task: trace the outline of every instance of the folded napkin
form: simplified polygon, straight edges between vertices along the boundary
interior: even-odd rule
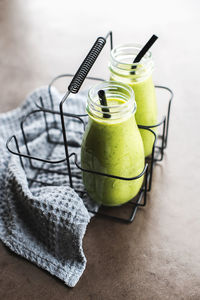
[[[23,159],[24,168],[22,168],[19,158],[10,154],[6,148],[6,141],[14,133],[18,138],[21,153],[26,153],[19,124],[30,111],[37,110],[35,103],[41,95],[46,106],[49,102],[49,96],[47,86],[36,90],[30,95],[22,106],[12,111],[0,115],[0,237],[3,243],[16,253],[61,279],[70,287],[74,287],[81,276],[86,266],[86,259],[83,251],[82,242],[91,215],[87,210],[97,210],[98,206],[93,203],[83,194],[79,194],[69,187],[68,176],[50,172],[40,171],[36,168],[30,167],[29,159]],[[41,158],[55,160],[60,160],[65,157],[63,145],[59,144],[62,139],[61,131],[55,127],[55,121],[50,113],[46,115],[50,129],[51,139],[59,142],[55,145],[47,142],[43,113],[35,112],[26,119],[24,127],[31,155]],[[70,153],[76,153],[80,164],[80,145],[83,132],[83,126],[77,119],[65,118]],[[65,111],[72,113],[85,113],[85,93],[71,96],[67,100]],[[76,167],[71,158],[72,171],[74,178],[74,188],[78,190],[84,190],[80,172]],[[33,166],[54,170],[67,171],[66,163],[57,164],[55,165],[33,161]],[[57,110],[61,96],[54,88],[52,92],[54,105]],[[32,182],[29,179],[37,175],[37,180],[48,184],[48,185]],[[55,117],[60,128],[59,115]],[[11,143],[12,148],[15,149],[15,144]]]

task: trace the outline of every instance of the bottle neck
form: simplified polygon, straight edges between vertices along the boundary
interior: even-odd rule
[[[136,103],[134,97],[134,93],[132,89],[128,86],[122,83],[109,81],[110,82],[103,82],[93,87],[89,90],[86,109],[90,117],[95,120],[107,123],[113,123],[128,119],[131,115],[135,114],[136,110]],[[107,106],[101,105],[98,95],[98,90],[104,90],[106,96],[107,102]]]
[[[152,58],[151,52],[149,50],[139,63],[132,63],[139,52],[143,46],[136,44],[125,44],[127,45],[122,45],[114,48],[111,52],[110,58],[109,67],[111,74],[111,78],[115,80],[120,81],[127,83],[143,81],[147,78],[152,75],[154,64]]]

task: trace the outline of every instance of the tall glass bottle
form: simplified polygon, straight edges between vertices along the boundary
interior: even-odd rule
[[[131,86],[134,91],[135,95],[135,100],[137,104],[137,110],[135,115],[136,121],[138,125],[142,125],[149,126],[157,124],[157,104],[154,85],[153,83],[152,76],[153,68],[154,64],[152,58],[151,52],[149,50],[139,63],[133,63],[134,59],[142,48],[142,46],[135,44],[126,44],[114,48],[111,52],[109,67],[111,74],[111,80],[118,81],[122,82]],[[152,148],[154,140],[153,134],[145,130],[141,129],[140,130],[144,145],[145,157],[149,156],[152,152]]]

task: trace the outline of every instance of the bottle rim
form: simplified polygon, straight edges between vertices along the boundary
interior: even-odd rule
[[[89,89],[88,94],[86,110],[91,117],[102,119],[105,121],[110,121],[114,119],[120,119],[126,116],[130,113],[135,113],[136,109],[136,105],[134,93],[133,89],[128,85],[121,82],[113,81],[104,81],[99,84],[99,83],[93,86]],[[122,103],[118,105],[107,105],[107,106],[99,104],[98,91],[100,90],[104,90],[107,98],[114,99],[118,99],[122,101]],[[109,118],[103,118],[104,114],[112,116]],[[110,112],[103,112],[103,109],[108,109]]]
[[[139,52],[142,48],[141,44],[134,43],[131,43],[127,44],[122,44],[115,47],[111,50],[109,67],[110,71],[118,76],[128,77],[134,79],[140,79],[148,76],[151,75],[153,71],[154,65],[152,58],[152,54],[150,50],[144,55],[140,62],[134,63],[133,62],[134,59]],[[132,62],[127,62],[127,60],[131,61]]]
[[[121,44],[115,47],[111,50],[111,56],[113,59],[114,60],[119,63],[122,63],[126,65],[137,65],[141,62],[135,63],[126,63],[121,61],[115,58],[114,54],[117,50],[125,48],[136,49],[138,50],[138,53],[142,48],[143,46],[141,44],[135,43],[128,43],[126,44]],[[152,53],[149,49],[142,59],[143,61],[144,57],[146,59],[151,59],[152,57]],[[135,55],[136,57],[136,53],[134,53]],[[134,59],[134,56],[133,57]]]

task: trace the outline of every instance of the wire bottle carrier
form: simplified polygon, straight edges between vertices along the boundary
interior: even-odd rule
[[[70,161],[73,157],[76,168],[83,172],[87,172],[103,176],[114,178],[121,180],[135,180],[144,175],[144,179],[142,187],[136,197],[127,203],[123,204],[118,208],[113,208],[101,207],[98,212],[90,211],[97,216],[102,216],[110,219],[127,223],[131,223],[135,217],[138,207],[144,207],[147,202],[147,193],[150,192],[152,185],[152,180],[155,163],[163,160],[164,152],[167,147],[171,104],[173,96],[173,92],[168,87],[162,86],[155,86],[157,90],[163,90],[169,93],[167,111],[165,115],[158,124],[150,126],[138,125],[139,128],[149,131],[154,137],[154,142],[151,156],[146,159],[146,163],[142,172],[135,177],[129,178],[121,177],[110,174],[101,173],[94,170],[87,170],[82,168],[77,161],[77,153],[69,153],[66,124],[65,123],[65,118],[74,118],[83,124],[83,128],[85,128],[87,114],[74,114],[65,112],[63,106],[70,93],[77,94],[86,78],[90,80],[103,81],[103,79],[94,77],[89,77],[87,76],[106,43],[107,39],[110,38],[110,48],[113,49],[113,36],[111,31],[104,37],[98,37],[94,44],[79,68],[75,75],[69,74],[63,74],[56,77],[52,80],[48,86],[49,102],[50,106],[47,107],[41,97],[35,102],[36,108],[24,117],[20,124],[23,141],[25,146],[26,152],[22,153],[20,149],[18,140],[15,135],[11,136],[7,141],[6,145],[8,150],[13,154],[18,156],[20,160],[21,166],[25,169],[23,159],[27,159],[29,162],[29,166],[36,171],[32,178],[27,178],[30,186],[34,183],[44,185],[52,185],[52,183],[44,182],[38,179],[40,172],[47,172],[61,174],[68,177],[70,187],[75,188],[73,183],[74,177],[73,173],[71,170],[71,163]],[[61,159],[57,160],[51,159],[52,149],[48,156],[48,157],[41,158],[33,156],[29,148],[27,136],[24,129],[24,123],[31,115],[42,112],[44,121],[47,139],[47,143],[55,146],[59,143],[63,145],[65,153],[65,156]],[[73,77],[67,91],[63,97],[59,104],[59,110],[55,110],[52,94],[52,85],[58,80],[64,77]],[[51,115],[53,119],[53,127],[61,131],[63,141],[59,142],[52,139],[50,132],[52,128],[48,121],[47,114]],[[120,216],[119,212],[124,206],[128,207],[128,216]],[[66,171],[61,171],[55,168],[58,165],[63,163],[66,164]],[[156,135],[152,128],[157,127],[161,129],[161,135]],[[11,144],[14,139],[16,150],[11,149]],[[76,190],[78,193],[85,194],[86,190]],[[42,164],[39,166],[34,165],[33,161],[37,161]],[[51,168],[44,168],[44,164],[50,166],[54,165],[53,169]],[[59,115],[59,121],[55,118]]]

